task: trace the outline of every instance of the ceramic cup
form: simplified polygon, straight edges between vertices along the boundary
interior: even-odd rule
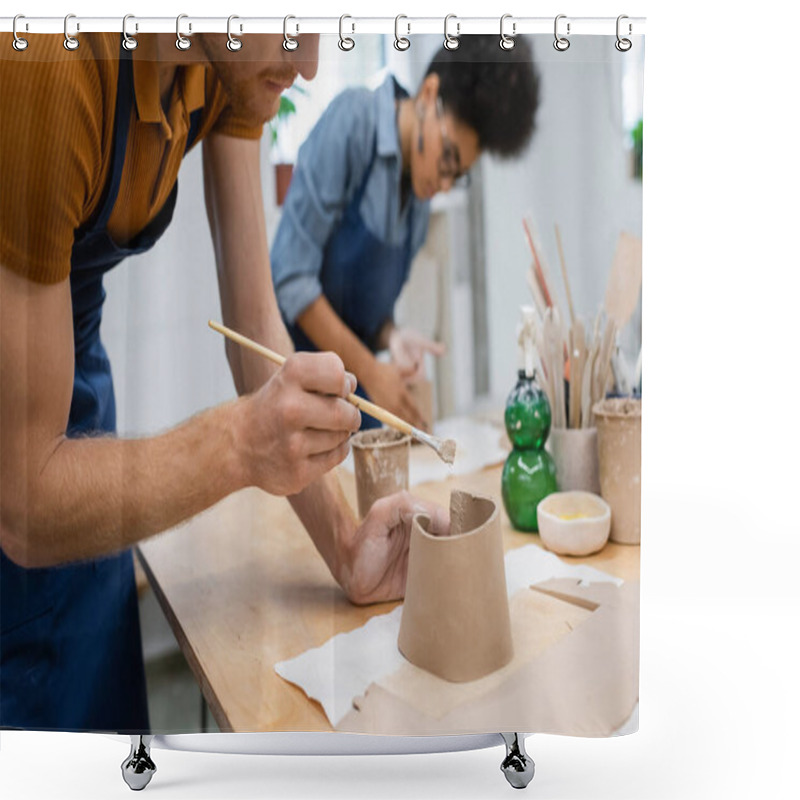
[[[611,541],[624,544],[639,545],[641,537],[641,400],[628,398],[610,398],[598,402],[593,408],[597,428],[599,473],[601,494],[611,507]]]
[[[399,650],[413,664],[451,682],[462,682],[476,680],[506,665],[513,655],[510,619],[506,582],[500,512],[496,500],[454,490],[450,502],[450,535],[431,535],[430,520],[425,514],[415,516],[412,524],[406,592],[398,641]]]
[[[354,435],[351,440],[354,465],[359,514],[362,519],[366,516],[375,501],[383,497],[408,489],[409,483],[409,457],[411,437],[389,428],[362,431]]]
[[[611,521],[611,514],[609,504],[596,494],[580,491],[568,491],[553,493],[540,502],[537,508],[538,523],[540,536],[546,548],[558,554],[581,557],[600,551],[608,541]]]
[[[597,436],[596,428],[575,429],[551,428],[548,443],[556,469],[556,479],[559,491],[583,491],[599,495],[600,487],[598,465]]]

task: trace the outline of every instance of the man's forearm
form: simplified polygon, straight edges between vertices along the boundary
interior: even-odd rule
[[[141,539],[164,530],[205,509],[248,482],[239,460],[236,401],[200,414],[167,433],[150,438],[124,440],[111,437],[61,439],[39,473],[27,482],[28,502],[21,505],[21,517],[13,522],[14,535],[4,546],[9,557],[29,568],[100,556],[121,550]]]

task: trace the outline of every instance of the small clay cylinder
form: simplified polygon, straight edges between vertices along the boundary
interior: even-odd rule
[[[599,473],[601,494],[611,508],[611,541],[624,544],[639,545],[641,537],[641,400],[626,398],[612,398],[598,402],[593,409],[597,428]]]
[[[433,425],[433,385],[431,381],[425,378],[421,378],[415,382],[407,385],[408,390],[419,409],[424,422],[426,431],[432,431]]]
[[[583,491],[600,495],[600,487],[598,467],[597,434],[596,428],[573,429],[559,428],[551,428],[548,443],[556,469],[556,479],[559,491]]]
[[[462,682],[479,679],[508,664],[513,654],[500,513],[497,502],[489,498],[454,490],[450,504],[451,526],[449,535],[439,536],[429,533],[430,519],[424,514],[415,516],[412,524],[406,592],[398,641],[398,648],[411,663],[449,681]]]
[[[410,436],[388,428],[361,431],[353,436],[351,442],[354,461],[356,486],[359,514],[362,519],[366,516],[375,501],[384,497],[409,488],[409,466]]]

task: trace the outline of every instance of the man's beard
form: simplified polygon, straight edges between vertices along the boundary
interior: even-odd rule
[[[237,117],[241,117],[257,124],[262,124],[270,120],[277,114],[280,103],[280,93],[272,94],[265,85],[266,80],[284,84],[293,81],[296,76],[296,70],[278,67],[274,70],[265,69],[246,77],[242,77],[241,72],[224,61],[211,62],[213,67],[229,99],[232,108]]]

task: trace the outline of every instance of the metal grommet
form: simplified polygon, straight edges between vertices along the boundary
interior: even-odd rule
[[[405,37],[400,37],[399,32],[399,21],[402,19],[407,19],[406,15],[400,14],[395,19],[395,38],[394,45],[395,49],[402,52],[408,50],[411,43],[409,38]],[[407,23],[407,31],[410,35],[410,23]]]
[[[188,14],[179,14],[176,19],[176,48],[182,51],[185,51],[189,49],[191,45],[191,40],[182,35],[180,28],[181,20],[188,18]],[[191,34],[191,22],[189,25],[189,31]]]
[[[138,45],[138,41],[133,37],[128,35],[127,30],[127,21],[130,19],[135,19],[134,15],[128,14],[124,16],[122,24],[122,35],[123,37],[122,46],[125,50],[130,51],[134,50]],[[138,23],[135,27],[135,30],[138,30]]]
[[[338,45],[341,50],[346,52],[350,51],[354,48],[355,44],[354,40],[350,37],[344,37],[343,32],[343,26],[344,20],[353,18],[349,14],[345,14],[340,17],[339,24],[339,40]],[[355,25],[353,22],[352,27],[352,33],[355,33]]]
[[[616,28],[616,37],[615,48],[621,52],[626,52],[630,50],[632,46],[632,43],[630,39],[621,37],[620,32],[621,25],[620,24],[623,19],[628,19],[628,15],[621,15],[617,17]],[[628,22],[628,34],[632,34],[632,25]]]
[[[232,21],[240,18],[234,14],[228,17],[227,29],[227,37],[228,35],[227,48],[232,52],[238,52],[243,47],[243,42],[231,34],[231,25]],[[240,25],[240,33],[242,29]]]
[[[288,34],[288,22],[297,18],[291,15],[288,15],[284,18],[283,33],[284,36],[283,47],[286,51],[293,51],[297,49],[299,45],[299,43],[296,38]]]
[[[512,21],[512,32],[510,36],[504,32],[504,24],[506,19],[512,19],[512,14],[503,14],[500,20],[500,43],[499,41],[500,48],[506,51],[513,49],[515,42],[514,38],[516,35],[516,23]]]
[[[66,14],[64,21],[64,40],[63,44],[64,48],[70,51],[73,51],[77,49],[79,45],[78,39],[69,35],[68,30],[68,24],[70,19],[76,18],[76,14]],[[76,26],[76,31],[79,30],[79,26]]]
[[[570,46],[570,42],[568,38],[559,35],[558,28],[559,20],[568,18],[565,14],[560,14],[555,17],[554,28],[554,32],[555,40],[553,45],[556,50],[563,52],[567,50]],[[568,36],[570,33],[570,23],[567,21],[566,31]]]
[[[444,40],[443,45],[447,50],[452,51],[457,50],[460,45],[460,41],[458,37],[460,33],[460,22],[456,21],[456,35],[452,36],[448,31],[448,24],[450,19],[457,19],[456,14],[449,14],[445,17],[444,24]]]
[[[25,19],[24,15],[18,14],[13,19],[12,28],[13,40],[12,45],[15,50],[20,52],[25,50],[28,46],[28,41],[25,39],[18,36],[17,31],[17,24],[19,19]],[[26,24],[26,31],[27,29],[27,22]]]

